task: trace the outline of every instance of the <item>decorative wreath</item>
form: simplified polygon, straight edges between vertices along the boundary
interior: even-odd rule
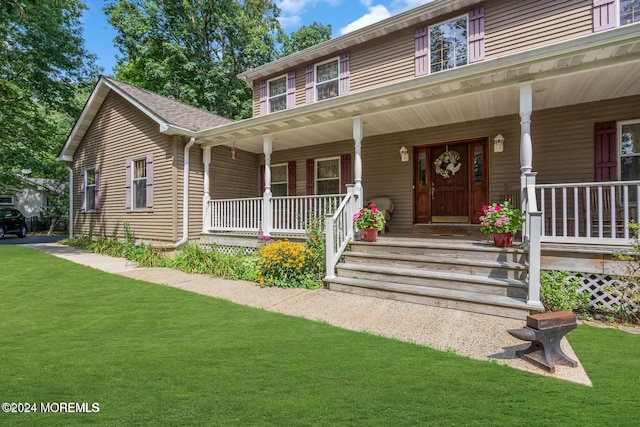
[[[440,155],[434,162],[435,166],[436,173],[440,175],[445,178],[449,178],[459,171],[461,167],[461,163],[459,163],[460,158],[460,154],[455,151],[451,151],[447,150]]]

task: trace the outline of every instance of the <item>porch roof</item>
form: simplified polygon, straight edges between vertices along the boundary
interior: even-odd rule
[[[235,144],[238,149],[261,154],[264,135],[271,134],[274,151],[352,139],[352,117],[362,116],[365,136],[379,135],[519,113],[519,83],[533,82],[533,109],[539,110],[640,94],[640,23],[606,31],[592,34],[571,40],[412,79],[278,112],[241,121],[198,132],[198,142],[204,146],[227,145]]]

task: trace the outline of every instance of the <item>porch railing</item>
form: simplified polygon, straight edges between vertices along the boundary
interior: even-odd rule
[[[541,238],[541,242],[622,245],[629,245],[631,237],[628,225],[631,220],[640,221],[640,212],[637,207],[640,199],[640,181],[616,181],[614,182],[598,182],[536,185],[536,191],[539,196],[541,213],[543,218]]]
[[[263,202],[263,198],[228,199],[209,200],[210,222],[207,227],[208,231],[241,232],[258,232],[262,220]]]
[[[358,209],[357,200],[353,185],[347,185],[347,194],[333,214],[325,214],[326,277],[328,279],[335,277],[335,268],[348,244],[354,239],[354,232],[353,217]]]

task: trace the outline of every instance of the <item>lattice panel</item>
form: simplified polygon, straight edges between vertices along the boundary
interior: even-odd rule
[[[214,250],[220,253],[232,255],[238,253],[239,250],[242,255],[252,255],[257,253],[257,248],[244,247],[229,245],[205,244],[201,245],[209,251]]]
[[[570,276],[578,278],[581,282],[580,292],[588,292],[590,300],[590,306],[597,308],[602,308],[610,310],[618,309],[622,304],[620,300],[620,296],[610,292],[610,288],[616,291],[614,286],[618,280],[613,276],[609,275],[588,273],[573,272],[569,272]],[[636,312],[639,308],[635,304],[630,302],[628,305],[631,312]]]

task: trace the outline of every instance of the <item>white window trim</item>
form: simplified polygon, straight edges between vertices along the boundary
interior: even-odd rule
[[[621,24],[621,9],[620,0],[616,0],[614,4],[615,11],[614,13],[616,21],[615,24],[615,28],[617,28],[629,25],[633,25],[635,23],[625,24]]]
[[[281,94],[276,96],[284,96],[285,102],[285,110],[289,108],[287,104],[288,81],[288,77],[286,74],[268,80],[267,83],[267,113],[272,113],[271,109],[271,105],[270,101],[272,97],[270,95],[270,86],[271,82],[282,79],[284,78],[285,82],[285,91]],[[279,110],[275,112],[283,111],[284,110]]]
[[[341,171],[340,156],[333,156],[335,157],[330,157],[315,159],[314,170],[315,170],[314,177],[314,191],[316,195],[319,195],[318,186],[318,182],[321,181],[338,180],[338,193],[335,194],[340,194],[340,185],[342,181]],[[338,173],[337,177],[331,178],[321,178],[323,179],[318,178],[319,169],[318,164],[323,161],[327,161],[330,160],[338,160]]]
[[[0,201],[0,206],[11,206],[15,204],[15,197],[12,195],[5,194],[1,194],[0,197],[5,198],[10,198],[11,201],[8,203]]]
[[[317,83],[318,75],[318,67],[328,63],[337,61],[338,73],[336,78],[337,86],[338,91],[336,96],[327,98],[322,100],[323,101],[330,99],[336,98],[340,96],[340,57],[339,56],[314,64],[314,102],[320,102],[318,99],[317,87],[318,81]],[[324,84],[330,82],[334,80],[328,80],[321,83]]]
[[[95,198],[96,186],[95,182],[96,174],[96,168],[86,168],[84,175],[84,184],[85,212],[95,212]],[[93,209],[88,208],[89,205],[88,200],[89,202],[88,193],[89,195],[88,189],[90,186],[94,188],[92,206],[93,204]],[[88,183],[88,176],[90,171],[93,171],[94,177],[94,184],[90,185]]]
[[[285,181],[279,181],[277,182],[272,180],[271,185],[272,190],[273,186],[277,184],[278,185],[285,184],[286,186],[287,191],[286,192],[288,197],[288,180],[289,176],[288,171],[288,164],[286,163],[280,163],[278,164],[271,165],[271,170],[273,170],[273,168],[280,167],[285,167]],[[273,178],[273,173],[272,176]]]
[[[147,202],[145,198],[145,207],[140,207],[136,206],[136,187],[135,182],[144,179],[145,181],[145,196],[146,194],[146,180],[148,179],[147,174],[147,157],[132,159],[131,164],[131,198],[132,196],[131,205],[131,211],[143,211],[147,210]],[[135,178],[136,162],[145,161],[145,167],[144,169],[145,173],[145,178]]]
[[[616,122],[616,131],[617,157],[617,180],[622,182],[622,164],[621,160],[623,156],[622,151],[622,127],[625,125],[636,124],[640,125],[640,117],[639,119],[635,119]],[[640,152],[637,153],[624,155],[624,157],[640,157]]]
[[[431,62],[431,34],[430,29],[433,27],[438,26],[442,24],[452,22],[464,17],[466,20],[466,25],[467,33],[466,37],[467,51],[467,57],[466,64],[461,66],[455,66],[451,68],[439,71],[436,72],[436,73],[458,68],[469,65],[469,13],[457,16],[434,24],[427,27],[427,58],[428,74],[434,74],[431,70],[432,63]]]

